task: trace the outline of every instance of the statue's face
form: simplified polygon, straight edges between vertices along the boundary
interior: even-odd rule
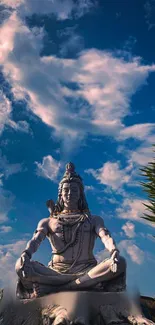
[[[64,206],[69,209],[70,208],[77,209],[78,203],[80,196],[80,190],[78,184],[76,182],[73,182],[69,183],[64,183],[62,189],[62,198],[64,202]]]

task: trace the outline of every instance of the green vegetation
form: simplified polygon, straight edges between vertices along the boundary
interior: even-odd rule
[[[147,209],[145,210],[148,212],[145,212],[143,218],[151,222],[155,223],[155,158],[153,158],[153,160],[147,164],[147,165],[140,169],[142,173],[141,175],[144,177],[145,177],[145,181],[140,183],[142,186],[145,193],[146,191],[148,199],[148,204],[144,204]],[[155,146],[154,144],[153,146],[153,152],[155,152],[154,148]]]

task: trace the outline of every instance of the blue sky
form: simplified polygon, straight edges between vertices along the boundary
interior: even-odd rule
[[[155,72],[155,49],[154,44],[155,22],[155,1],[131,1],[55,0],[36,1],[32,0],[0,0],[0,65],[1,69],[0,78],[1,82],[0,99],[0,133],[1,137],[0,164],[0,286],[13,285],[15,280],[14,267],[15,261],[25,247],[26,243],[31,237],[39,220],[49,215],[45,205],[46,200],[50,198],[56,201],[58,183],[63,174],[65,165],[69,160],[75,163],[77,172],[82,176],[85,186],[86,195],[91,213],[102,216],[117,243],[122,255],[127,259],[128,267],[127,278],[128,288],[132,290],[136,286],[143,295],[155,296],[154,274],[155,270],[155,256],[154,249],[155,241],[152,236],[155,232],[155,227],[141,218],[144,211],[143,204],[147,199],[140,186],[140,168],[153,158],[152,145],[155,141],[155,103],[154,94]],[[52,255],[49,244],[46,240],[33,258],[47,264]],[[97,240],[95,252],[101,261],[107,255],[102,244]]]

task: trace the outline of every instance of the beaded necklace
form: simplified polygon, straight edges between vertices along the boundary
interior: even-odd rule
[[[82,214],[75,220],[69,220],[64,219],[66,218],[58,217],[59,222],[61,226],[62,239],[66,245],[62,249],[53,251],[54,254],[58,254],[59,255],[63,253],[70,247],[74,246],[78,241],[78,235],[80,231],[80,228],[82,224],[88,217],[86,214]],[[68,242],[66,242],[65,235],[65,226],[74,227],[72,226],[77,225],[73,232],[71,240]]]
[[[63,242],[67,245],[69,244],[69,247],[73,247],[74,246],[78,243],[80,227],[83,222],[84,222],[86,218],[85,215],[81,214],[78,218],[73,217],[75,218],[68,217],[70,218],[60,217],[62,216],[58,217],[59,223],[61,224],[61,228],[62,238]],[[72,231],[73,232],[72,237],[71,240],[67,241],[66,239],[65,232],[69,231],[71,228],[71,233]],[[75,229],[74,228],[74,233],[73,230],[73,228],[76,224],[77,225]]]
[[[76,224],[77,224],[77,226],[73,233],[71,241],[68,243],[66,245],[63,249],[59,250],[53,251],[53,254],[61,254],[66,251],[68,247],[70,247],[79,239],[79,250],[76,258],[72,264],[67,268],[66,269],[64,272],[65,273],[71,270],[77,262],[81,254],[82,250],[82,245],[84,232],[83,227],[82,227],[81,231],[79,231],[82,224],[86,219],[91,223],[91,222],[90,218],[88,214],[84,213],[85,214],[80,215],[80,217],[73,222],[73,221],[68,222],[68,219],[67,221],[67,225],[69,224],[72,226]],[[66,225],[66,219],[59,217],[58,218],[59,222],[63,224],[61,225],[64,226]],[[79,234],[79,238],[78,239],[77,237],[77,233]],[[62,229],[62,232],[64,232],[64,229]]]

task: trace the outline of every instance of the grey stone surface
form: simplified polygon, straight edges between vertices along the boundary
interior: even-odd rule
[[[116,293],[82,292],[64,292],[50,295],[30,301],[31,300],[25,300],[21,302],[16,300],[8,301],[3,304],[0,304],[0,324],[7,325],[66,325],[105,325],[116,324],[151,325],[155,324],[143,316],[137,302],[133,300],[125,293]]]
[[[109,231],[106,227],[102,218],[96,215],[92,215],[88,207],[84,191],[84,186],[81,178],[76,172],[73,163],[67,164],[65,173],[59,185],[58,192],[58,198],[56,204],[51,200],[47,200],[47,206],[50,212],[49,218],[45,218],[40,221],[34,234],[19,258],[16,263],[16,271],[18,275],[17,296],[27,298],[37,297],[51,293],[67,290],[84,290],[93,289],[100,285],[102,291],[119,291],[125,289],[126,271],[126,262],[124,257],[120,256],[116,244]],[[41,243],[47,236],[52,249],[52,260],[49,260],[48,267],[32,259],[33,254],[37,251]],[[99,237],[104,246],[109,252],[109,258],[101,261],[98,264],[94,254],[94,246],[97,237]],[[116,290],[115,279],[119,283]],[[119,281],[119,277],[124,280]]]

